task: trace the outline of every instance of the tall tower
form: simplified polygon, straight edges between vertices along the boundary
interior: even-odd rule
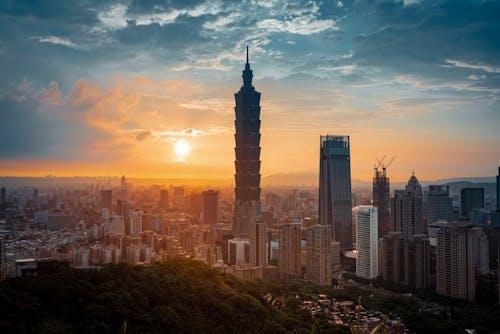
[[[376,207],[365,205],[355,207],[356,217],[356,246],[358,253],[356,261],[356,275],[366,279],[375,279],[378,275],[378,263],[379,259],[378,252],[378,208]]]
[[[265,233],[265,228],[263,223],[260,199],[260,135],[260,93],[256,91],[252,84],[253,73],[250,67],[247,46],[245,68],[242,75],[243,85],[235,95],[235,131],[235,172],[235,201],[234,233],[237,237],[250,238],[250,264],[259,266],[267,264]]]
[[[350,159],[350,147],[349,136],[337,136],[328,135],[320,137],[320,168],[319,191],[319,223],[322,225],[329,225],[334,227],[333,231],[335,240],[339,241],[341,249],[352,249],[352,205],[351,182]]]
[[[204,224],[217,224],[219,216],[218,217],[219,205],[219,192],[214,190],[209,190],[202,193],[202,220]]]
[[[500,167],[498,167],[498,174],[496,177],[496,207],[497,211],[500,211]]]
[[[382,166],[382,169],[375,168],[374,172],[373,185],[373,206],[378,208],[378,236],[381,237],[387,234],[390,230],[391,223],[390,212],[390,186],[389,179],[386,174],[386,168]]]
[[[423,234],[423,192],[418,180],[413,173],[406,186],[405,190],[396,190],[392,199],[391,211],[393,227],[393,231],[397,231],[402,232],[405,237],[417,234]]]
[[[127,188],[127,184],[126,179],[124,175],[122,175],[121,180],[120,198],[121,200],[126,201],[127,201],[128,193]]]

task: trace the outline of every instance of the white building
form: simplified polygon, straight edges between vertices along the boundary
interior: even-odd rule
[[[357,251],[356,268],[356,276],[367,279],[375,279],[378,275],[378,207],[363,205],[354,208],[356,220],[356,247]]]

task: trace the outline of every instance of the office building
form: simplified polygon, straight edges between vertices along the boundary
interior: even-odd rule
[[[429,239],[424,235],[414,235],[407,237],[400,232],[390,232],[380,240],[380,275],[385,280],[398,284],[405,285],[415,290],[427,288],[431,285],[431,255]]]
[[[302,223],[289,223],[280,225],[278,229],[279,233],[278,271],[280,278],[287,281],[299,281],[302,277],[301,245],[301,239],[302,235],[301,231],[302,227]]]
[[[377,222],[378,218],[378,208],[371,206],[358,206],[354,209],[356,220],[356,247],[357,251],[356,266],[356,276],[367,279],[375,279],[378,275],[378,226]]]
[[[168,204],[168,190],[164,189],[163,189],[161,190],[160,191],[160,198],[159,205],[160,209],[165,210],[165,211],[169,209]]]
[[[260,122],[260,99],[261,95],[252,85],[253,72],[250,67],[247,48],[247,54],[245,68],[242,74],[243,85],[235,95],[235,185],[235,212],[233,226],[233,231],[237,237],[249,238],[250,244],[250,265],[255,266],[262,266],[267,265],[267,246],[266,229],[263,220],[260,198],[260,163]]]
[[[496,209],[499,213],[500,211],[500,167],[498,167],[498,174],[496,177]]]
[[[202,222],[205,224],[218,224],[219,206],[219,192],[214,190],[210,190],[202,192]]]
[[[124,175],[122,175],[120,185],[120,199],[123,201],[127,201],[128,199],[128,192],[126,179]]]
[[[390,186],[389,179],[386,174],[386,168],[384,167],[380,171],[377,167],[375,169],[373,181],[373,206],[378,208],[378,233],[379,237],[386,235],[391,229],[390,202]]]
[[[229,239],[228,242],[228,258],[227,260],[229,265],[241,265],[249,263],[249,239]]]
[[[350,159],[350,147],[349,136],[337,136],[328,135],[320,137],[320,166],[319,189],[319,224],[332,226],[332,237],[339,242],[342,250],[351,249],[353,245],[352,234],[352,205]]]
[[[111,213],[112,205],[112,190],[101,190],[101,209],[107,208]]]
[[[319,224],[311,226],[307,229],[307,236],[306,240],[307,244],[307,257],[306,276],[308,281],[322,285],[330,285],[332,278],[332,233],[333,226],[329,225],[323,225]]]
[[[184,208],[184,187],[182,186],[178,186],[173,188],[173,205],[175,210],[182,211]]]
[[[476,274],[486,270],[487,262],[487,242],[485,245],[485,238],[481,229],[473,227],[473,225],[456,223],[444,226],[437,231],[436,262],[436,273],[437,283],[436,290],[438,294],[469,301],[474,301],[475,297],[476,281]]]
[[[123,217],[124,224],[125,228],[125,234],[130,235],[130,206],[128,202],[126,201],[121,200],[117,200],[117,213],[118,215]]]
[[[461,218],[465,220],[472,221],[472,209],[480,209],[484,208],[484,188],[462,188],[460,194],[460,214]]]
[[[130,231],[129,235],[132,237],[139,237],[141,232],[142,232],[142,218],[143,212],[138,210],[135,210],[130,213],[129,217]]]
[[[429,185],[427,193],[427,200],[425,204],[427,216],[427,220],[428,226],[439,221],[453,222],[453,214],[452,199],[449,195],[449,186],[445,185]]]
[[[391,211],[392,219],[392,230],[401,232],[406,237],[416,234],[423,234],[423,190],[413,172],[404,190],[396,190],[392,199]]]

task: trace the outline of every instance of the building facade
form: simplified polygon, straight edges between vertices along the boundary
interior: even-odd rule
[[[449,195],[449,186],[445,185],[429,185],[427,196],[427,200],[425,204],[427,216],[427,220],[428,226],[439,221],[453,222],[453,212],[452,199]]]
[[[332,240],[331,236],[333,227],[330,225],[323,225],[319,224],[311,226],[307,229],[307,259],[306,276],[308,281],[322,285],[330,285],[332,278]]]
[[[302,227],[302,223],[289,223],[280,225],[278,229],[279,233],[278,269],[278,272],[281,279],[288,281],[299,281],[302,277],[301,245],[302,232],[301,234]]]
[[[327,135],[320,137],[320,166],[319,189],[319,223],[322,225],[328,225],[333,227],[332,231],[334,239],[340,242],[340,246],[342,250],[351,250],[353,245],[352,230],[352,204],[351,181],[350,158],[350,145],[349,136],[337,136]]]
[[[391,211],[392,219],[392,230],[401,232],[406,237],[416,234],[421,234],[424,232],[423,215],[423,190],[414,174],[410,177],[409,181],[404,190],[396,190],[392,199]]]
[[[462,219],[472,221],[472,209],[484,209],[484,188],[462,188],[460,194],[460,215]]]
[[[205,224],[217,224],[219,215],[219,192],[214,190],[209,190],[202,193],[202,222]]]
[[[390,202],[390,186],[389,179],[386,174],[386,168],[379,169],[375,168],[373,182],[373,206],[378,208],[378,234],[380,238],[385,235],[390,231],[391,227]]]
[[[356,220],[356,247],[357,251],[356,266],[356,276],[367,279],[375,279],[378,275],[378,222],[378,208],[371,206],[358,206],[354,208]]]

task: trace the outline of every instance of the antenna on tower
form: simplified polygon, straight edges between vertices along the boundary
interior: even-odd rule
[[[249,48],[247,44],[246,49],[246,63],[249,63]]]

